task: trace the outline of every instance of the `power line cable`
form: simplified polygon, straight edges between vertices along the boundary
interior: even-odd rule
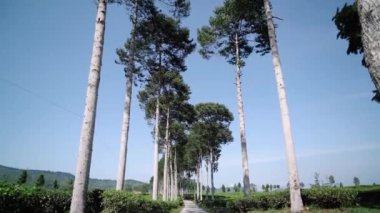
[[[0,77],[0,81],[1,80],[4,82],[29,94],[30,95],[40,99],[51,105],[75,116],[80,118],[83,117],[79,114],[61,105],[50,99],[36,93],[31,90],[19,85],[19,84],[3,78],[4,77]]]

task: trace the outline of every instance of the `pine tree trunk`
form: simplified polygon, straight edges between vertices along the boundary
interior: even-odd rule
[[[200,176],[200,182],[199,180],[200,184],[200,199],[202,202],[203,198],[203,189],[202,174],[202,159],[200,162],[200,172],[199,170]]]
[[[250,187],[249,172],[249,166],[248,162],[247,145],[246,139],[245,124],[243,106],[243,102],[241,90],[241,70],[240,61],[239,42],[238,35],[236,32],[235,36],[235,40],[236,56],[237,60],[236,65],[236,86],[237,94],[238,106],[238,110],[240,125],[240,136],[241,140],[242,156],[243,179],[243,188],[244,196],[248,197],[250,194],[249,185]]]
[[[213,156],[213,152],[211,149],[210,154],[210,165],[211,181],[211,197],[213,201],[214,199],[214,178],[213,169],[214,165],[213,162],[214,164]]]
[[[200,200],[200,171],[199,167],[200,169],[199,163],[197,164],[196,173],[196,200]]]
[[[178,177],[177,162],[176,147],[174,150],[174,200],[177,200],[178,198]]]
[[[362,29],[362,41],[364,49],[365,62],[369,65],[369,73],[377,91],[378,97],[375,99],[380,103],[380,96],[379,97],[380,90],[380,0],[357,0],[358,8],[358,12]]]
[[[87,90],[84,114],[81,132],[79,150],[73,192],[70,209],[70,213],[83,213],[85,209],[87,197],[87,193],[92,153],[93,140],[95,125],[97,100],[102,60],[104,38],[107,2],[104,0],[99,0],[98,4],[95,28],[95,32],[93,46],[89,76]]]
[[[209,187],[209,164],[210,162],[206,160],[205,164],[206,163],[205,167],[206,165],[206,200],[210,199],[209,198],[209,189],[208,191]]]
[[[171,154],[171,145],[172,144],[168,143],[168,161],[167,176],[167,183],[166,181],[167,187],[167,191],[166,193],[167,195],[166,196],[168,200],[170,197],[170,182],[171,184],[170,179],[170,162],[172,157]]]
[[[132,91],[133,77],[131,73],[130,72],[128,77],[127,84],[127,89],[125,99],[125,105],[123,115],[122,131],[121,136],[121,140],[119,158],[119,163],[118,174],[116,182],[116,190],[122,190],[124,187],[125,174],[126,164],[127,155],[128,137],[130,118],[130,113],[131,99]]]
[[[170,200],[173,201],[174,199],[174,176],[173,161],[173,157],[170,162],[170,183],[171,181],[170,188]]]
[[[198,188],[199,189],[198,185],[198,181],[195,177],[194,182],[196,183],[194,187],[194,201],[197,201],[198,199],[198,190],[199,192]],[[198,173],[196,168],[196,176],[198,176]]]
[[[155,119],[156,119],[155,124],[155,130],[154,149],[154,156],[153,175],[153,183],[152,198],[153,200],[157,200],[158,188],[158,160],[159,162],[158,149],[159,131],[159,124],[160,112],[159,105],[160,107],[159,98],[160,94],[159,96],[158,94],[156,102],[156,106]]]
[[[278,49],[277,47],[275,30],[270,7],[269,0],[264,0],[265,7],[267,19],[269,39],[273,58],[273,62],[276,80],[281,112],[283,131],[285,139],[285,143],[288,162],[288,167],[290,190],[291,212],[299,212],[303,211],[303,205],[300,190],[300,184],[298,174],[297,165],[294,146],[292,138],[291,127],[287,101],[285,87],[282,72],[281,64]]]
[[[167,170],[168,158],[168,154],[170,150],[169,149],[169,122],[170,114],[170,110],[168,107],[167,114],[166,130],[165,135],[165,156],[164,161],[163,182],[164,183],[163,188],[163,200],[166,201],[168,197],[167,196],[168,185],[167,184]]]
[[[164,169],[163,173],[164,171],[163,181],[164,185],[163,186],[163,200],[166,201],[167,199],[167,174],[168,170],[167,172],[168,150],[168,146],[169,145],[165,144],[165,148],[164,163]]]
[[[119,162],[118,173],[116,183],[116,190],[122,190],[124,187],[125,173],[127,156],[128,138],[130,122],[130,113],[132,94],[133,81],[134,59],[135,45],[134,45],[136,33],[135,30],[137,22],[137,10],[138,12],[137,3],[138,0],[135,0],[134,5],[135,9],[134,11],[132,31],[132,46],[128,63],[127,85],[126,92],[122,126],[121,139],[119,158]]]

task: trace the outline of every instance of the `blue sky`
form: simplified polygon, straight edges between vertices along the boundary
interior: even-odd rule
[[[74,173],[75,169],[94,30],[96,6],[93,0],[77,1],[22,0],[18,1],[5,0],[2,5],[3,17],[0,21],[0,101],[0,164],[13,167],[59,171]],[[371,184],[375,182],[380,183],[380,138],[378,127],[380,116],[379,105],[371,101],[373,87],[367,71],[361,65],[361,56],[346,56],[347,41],[336,40],[336,29],[331,19],[338,7],[349,1],[305,1],[301,0],[285,1],[274,0],[272,13],[283,20],[276,20],[278,27],[277,32],[301,181],[307,185],[313,182],[314,173],[318,172],[325,183],[327,175],[334,175],[337,182],[351,186],[354,175],[359,177],[362,183]],[[251,182],[259,185],[267,183],[285,185],[287,181],[287,172],[279,106],[271,59],[271,55],[262,56],[252,55],[243,70],[243,93]],[[123,67],[114,63],[116,58],[115,49],[122,46],[130,31],[129,16],[123,7],[110,5],[107,13],[105,42],[91,172],[93,178],[115,179],[117,171],[125,82]],[[225,185],[241,182],[242,176],[238,118],[234,78],[234,67],[226,63],[224,59],[216,56],[207,61],[194,52],[187,60],[188,69],[183,77],[192,89],[191,103],[210,102],[224,103],[233,113],[236,119],[231,126],[235,141],[224,147],[215,179],[216,186]],[[134,90],[126,177],[147,182],[152,175],[153,149],[151,131],[137,102],[136,93],[140,88],[135,86]],[[213,9],[223,1],[219,0],[199,1],[192,1],[192,15],[183,22],[191,29],[192,37],[196,39],[196,29],[207,23]]]

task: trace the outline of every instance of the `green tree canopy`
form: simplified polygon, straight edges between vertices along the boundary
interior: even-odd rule
[[[17,183],[21,185],[21,184],[25,184],[27,181],[27,175],[28,177],[27,172],[26,170],[23,170],[18,179]]]
[[[214,54],[218,54],[226,58],[229,63],[233,64],[237,64],[238,61],[241,66],[245,65],[241,58],[246,58],[254,51],[263,55],[270,51],[269,40],[263,4],[263,0],[225,0],[224,5],[215,9],[214,14],[209,21],[209,26],[204,26],[200,29],[198,29],[198,35],[197,39],[201,46],[199,52],[204,58],[208,58]],[[236,38],[237,38],[240,51],[240,58],[236,59]]]
[[[40,174],[42,175],[39,175],[36,181],[35,185],[36,187],[40,187],[44,186],[45,182],[44,175]]]

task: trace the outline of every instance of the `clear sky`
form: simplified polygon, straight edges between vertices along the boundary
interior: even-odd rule
[[[26,0],[4,0],[2,4],[3,17],[0,22],[0,164],[12,167],[58,171],[74,173],[75,169],[93,39],[96,10],[95,0],[74,1]],[[314,173],[318,172],[325,183],[327,175],[334,175],[336,181],[351,186],[353,177],[357,175],[364,184],[380,183],[380,135],[379,131],[380,105],[371,101],[373,86],[366,69],[361,66],[361,56],[346,55],[347,42],[336,39],[337,30],[331,19],[338,7],[349,1],[341,0],[308,1],[300,0],[285,1],[273,0],[273,14],[283,20],[276,20],[278,27],[277,32],[301,181],[308,185],[313,182]],[[243,70],[242,85],[249,157],[251,182],[258,184],[279,184],[285,187],[287,180],[287,169],[279,106],[271,59],[271,55],[262,56],[252,55]],[[91,171],[91,178],[115,179],[117,172],[125,82],[123,67],[114,63],[116,58],[115,49],[122,46],[129,34],[130,28],[129,15],[123,7],[110,5],[107,13],[105,41]],[[216,187],[242,182],[241,155],[234,74],[235,68],[217,56],[207,61],[194,52],[187,60],[188,69],[183,77],[192,89],[191,103],[210,102],[224,103],[233,113],[236,119],[231,126],[235,141],[223,148],[218,171],[215,176]],[[150,133],[152,129],[147,123],[136,99],[136,93],[140,88],[134,87],[126,177],[147,182],[153,173],[153,141]],[[221,4],[223,0],[194,0],[190,17],[183,22],[191,30],[191,36],[196,39],[196,29],[208,23],[208,19],[215,7]]]

